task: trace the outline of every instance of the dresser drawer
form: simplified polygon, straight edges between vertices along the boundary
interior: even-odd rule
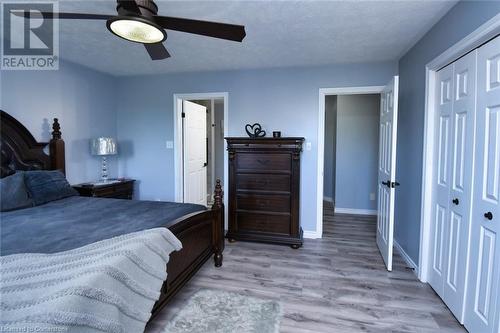
[[[116,192],[114,187],[110,186],[109,187],[95,188],[94,191],[93,195],[95,196],[102,197],[110,197],[114,195],[115,193]]]
[[[268,171],[281,171],[290,172],[291,168],[291,155],[283,153],[241,153],[237,154],[235,164],[237,172],[243,170]]]
[[[236,177],[236,181],[238,190],[252,190],[273,191],[277,191],[290,192],[291,180],[289,175],[267,174],[238,174]]]
[[[273,233],[289,235],[290,233],[290,217],[285,215],[279,215],[263,214],[255,213],[241,212],[237,214],[237,222],[239,231],[246,232],[244,231],[268,233]]]
[[[237,194],[237,209],[257,211],[276,212],[290,212],[290,197],[287,195],[277,195]]]

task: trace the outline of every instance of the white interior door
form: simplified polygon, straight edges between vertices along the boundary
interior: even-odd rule
[[[475,117],[476,99],[476,52],[474,51],[444,68],[437,73],[436,97],[436,132],[437,144],[434,153],[435,164],[433,170],[434,196],[433,218],[431,222],[431,228],[433,236],[431,243],[431,264],[429,278],[429,283],[445,302],[459,321],[463,323],[465,291],[466,290],[468,243],[469,236],[473,170]]]
[[[450,184],[450,196],[448,200],[449,214],[446,229],[447,244],[445,261],[446,275],[443,292],[445,302],[459,321],[463,324],[464,302],[466,290],[468,244],[470,225],[470,217],[472,198],[474,143],[475,116],[476,104],[476,52],[474,51],[454,62],[453,75],[454,79],[452,124],[450,172],[449,176]]]
[[[200,105],[189,101],[183,100],[183,182],[184,186],[183,198],[185,203],[192,203],[199,204],[207,206],[207,152],[206,148],[207,140],[207,124],[206,107]]]
[[[394,217],[395,189],[397,184],[396,179],[396,152],[397,130],[398,94],[398,76],[395,76],[385,88],[381,96],[380,130],[379,135],[379,154],[378,177],[378,202],[377,225],[377,232],[376,236],[377,244],[388,270],[392,272]]]
[[[444,283],[446,276],[446,252],[448,236],[446,237],[448,232],[447,223],[449,219],[450,191],[450,167],[452,156],[452,144],[451,146],[454,83],[453,76],[453,63],[437,72],[436,87],[436,105],[435,136],[437,139],[434,151],[433,182],[433,193],[434,201],[432,218],[431,223],[432,236],[431,245],[431,264],[429,276],[429,283],[440,297],[444,299]]]
[[[477,105],[476,154],[474,172],[474,191],[471,224],[470,257],[467,302],[465,317],[465,325],[469,332],[494,333],[500,332],[500,291],[499,287],[500,279],[500,146],[500,38],[498,37],[478,49],[477,68]]]

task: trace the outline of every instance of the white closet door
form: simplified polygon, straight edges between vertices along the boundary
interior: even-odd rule
[[[470,249],[469,279],[468,283],[467,306],[465,317],[465,326],[472,333],[500,333],[500,326],[499,271],[500,261],[500,117],[500,37],[497,38],[478,49],[477,72],[477,103],[476,152],[474,177],[475,181],[474,188]]]
[[[474,141],[475,115],[476,105],[476,50],[455,62],[453,73],[454,84],[452,121],[451,152],[449,182],[450,186],[449,213],[445,237],[447,238],[445,276],[443,296],[447,305],[461,323],[463,323],[464,303],[466,288],[468,244],[470,221],[473,171]]]
[[[436,113],[435,126],[437,142],[434,151],[433,189],[434,203],[431,225],[432,234],[431,247],[431,264],[429,278],[429,283],[440,297],[444,299],[444,282],[446,278],[447,255],[448,237],[448,228],[450,197],[450,174],[452,154],[451,139],[452,128],[454,79],[453,81],[453,64],[451,64],[441,70],[437,73],[436,96]]]
[[[429,282],[461,323],[463,321],[467,271],[467,245],[469,234],[472,187],[472,176],[474,149],[475,94],[476,86],[476,53],[472,52],[454,63],[439,71],[436,89],[437,102],[436,127],[437,146],[435,150],[434,180],[434,208],[432,224],[433,238],[431,244],[431,250],[432,256]]]

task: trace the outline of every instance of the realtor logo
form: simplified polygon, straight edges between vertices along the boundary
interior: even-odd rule
[[[41,13],[46,12],[51,13],[58,10],[57,3],[51,2],[4,2],[2,5],[2,47],[1,70],[57,70],[59,65],[59,37],[58,20],[49,19],[44,17]]]

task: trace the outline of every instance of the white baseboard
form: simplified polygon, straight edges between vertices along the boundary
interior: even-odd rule
[[[360,209],[345,208],[335,207],[335,213],[344,214],[363,215],[377,215],[377,211],[376,210]]]
[[[321,238],[321,235],[316,231],[303,231],[303,237],[309,239],[317,239]]]
[[[415,263],[404,250],[396,240],[394,240],[394,246],[401,256],[406,263],[408,267],[412,268],[416,276],[417,275],[418,277],[418,267]]]
[[[332,197],[330,197],[324,196],[323,199],[324,201],[331,202],[333,203],[334,201]]]

